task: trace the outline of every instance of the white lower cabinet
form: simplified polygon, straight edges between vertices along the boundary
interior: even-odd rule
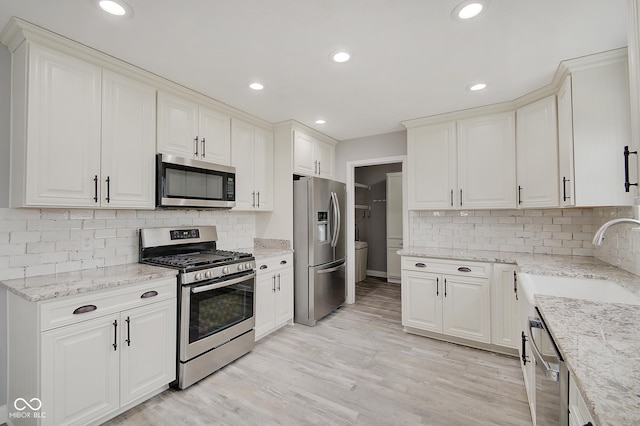
[[[518,307],[518,291],[516,277],[516,266],[512,264],[494,264],[493,269],[491,295],[492,312],[491,315],[491,329],[492,343],[500,346],[517,349],[520,342],[520,333]]]
[[[402,261],[402,321],[403,326],[491,344],[490,280],[491,264],[486,264],[405,257]]]
[[[28,302],[9,292],[9,368],[8,399],[12,401],[25,395],[36,396],[42,401],[41,417],[25,423],[20,418],[9,424],[60,425],[82,425],[103,422],[160,392],[176,378],[176,277],[170,277],[103,291],[39,302]],[[16,356],[28,349],[40,347],[39,351],[22,357]],[[34,321],[24,321],[24,315],[33,316]]]
[[[588,425],[592,426],[596,424],[590,413],[586,403],[577,386],[572,374],[570,372],[569,381],[569,426],[584,426]]]
[[[293,317],[293,257],[290,253],[280,257],[276,257],[257,262],[255,321],[255,333],[256,341],[269,334],[288,323],[292,323]]]

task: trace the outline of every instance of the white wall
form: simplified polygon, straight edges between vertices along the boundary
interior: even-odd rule
[[[407,151],[406,138],[406,131],[370,136],[342,141],[337,144],[336,149],[336,180],[346,183],[346,163],[352,161],[399,156],[406,155]]]

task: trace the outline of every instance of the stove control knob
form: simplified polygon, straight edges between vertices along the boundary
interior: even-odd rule
[[[194,277],[196,281],[198,281],[202,280],[202,273],[198,272],[200,273],[196,273]]]
[[[237,269],[237,270],[242,271],[244,269],[244,265],[242,264],[238,264]]]
[[[251,262],[249,262],[245,264],[245,269],[247,269],[248,270],[253,268],[253,266]]]
[[[206,271],[204,274],[205,278],[209,279],[212,278],[213,274],[212,271]]]
[[[222,272],[222,274],[226,275],[229,274],[230,270],[229,271],[229,267],[223,267]]]

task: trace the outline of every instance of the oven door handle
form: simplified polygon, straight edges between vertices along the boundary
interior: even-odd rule
[[[249,279],[255,278],[255,271],[250,274],[244,275],[241,277],[235,279],[229,280],[220,281],[213,284],[201,286],[195,286],[191,288],[191,293],[195,293],[195,294],[227,286],[239,283],[245,281]]]
[[[537,328],[541,330],[551,338],[551,337],[544,324],[540,319],[533,317],[529,317],[529,335],[532,351],[537,364],[542,368],[545,373],[546,378],[553,381],[559,381],[559,365],[545,361],[534,338],[532,328]],[[554,352],[556,352],[556,356],[560,359],[560,357],[554,347]]]

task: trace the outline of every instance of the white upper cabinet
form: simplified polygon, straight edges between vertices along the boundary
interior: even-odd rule
[[[625,178],[624,149],[628,145],[630,151],[635,151],[637,147],[632,146],[630,131],[630,114],[629,79],[626,55],[616,51],[586,60],[568,61],[567,65],[570,75],[566,77],[558,95],[558,124],[560,163],[560,197],[562,205],[581,206],[612,206],[633,204],[637,188],[631,185],[629,193],[625,191]],[[638,173],[637,158],[632,154],[629,158],[628,174],[630,183],[637,183]]]
[[[302,132],[298,130],[294,130],[294,163],[293,172],[300,175],[321,177],[331,179],[335,177],[335,143],[321,140]]]
[[[12,156],[12,207],[79,207],[154,208],[155,98],[155,90],[149,86],[32,42],[24,42],[13,54],[13,86],[12,109],[13,113]]]
[[[556,97],[553,95],[518,109],[516,112],[517,130],[516,140],[517,164],[518,206],[524,208],[559,207],[557,120],[556,113]]]
[[[472,209],[503,208],[514,208],[516,204],[516,197],[515,184],[516,180],[515,159],[515,121],[513,112],[508,112],[477,117],[458,121],[458,166],[459,208]]]
[[[231,161],[230,156],[231,139],[230,132],[230,116],[216,111],[184,98],[162,91],[158,91],[158,123],[157,148],[158,152],[225,165],[230,165]]]
[[[103,85],[102,110],[103,116],[101,153],[102,164],[101,171],[101,205],[114,208],[155,208],[155,202],[155,120],[156,116],[155,101],[155,88],[105,70],[103,74]]]
[[[454,209],[457,191],[456,166],[456,126],[454,122],[435,125],[408,129],[407,155],[408,159],[408,208],[414,210],[445,209]]]
[[[101,68],[30,42],[21,45],[13,54],[13,94],[12,98],[13,124],[11,155],[12,191],[12,207],[35,206],[69,206],[86,207],[98,205],[98,186],[100,178],[101,106]]]
[[[421,210],[438,209],[469,209],[514,208],[516,203],[515,196],[515,122],[513,112],[481,116],[450,122],[408,129],[408,178],[409,209]]]
[[[249,123],[236,119],[232,119],[232,164],[236,169],[236,205],[235,210],[255,210],[268,211],[273,210],[273,160],[274,150],[273,133],[263,129],[256,127]]]

